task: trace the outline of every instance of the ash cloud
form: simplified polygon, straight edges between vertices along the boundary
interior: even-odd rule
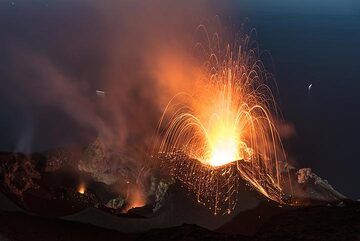
[[[117,1],[55,2],[46,4],[38,1],[30,1],[17,4],[15,8],[4,10],[10,6],[4,6],[2,13],[5,20],[2,24],[3,45],[2,50],[5,54],[1,59],[4,64],[2,68],[2,95],[6,102],[15,104],[21,113],[29,113],[34,123],[34,129],[30,137],[23,138],[24,132],[16,135],[19,142],[23,145],[24,140],[33,140],[28,145],[36,150],[76,143],[85,143],[98,136],[111,146],[120,150],[125,149],[130,146],[146,146],[149,142],[163,107],[173,94],[184,88],[188,88],[189,83],[183,73],[190,73],[192,61],[188,55],[191,44],[192,33],[199,22],[209,12],[201,1],[196,4],[185,1],[181,3],[172,3],[165,1]],[[96,96],[96,89],[106,92],[104,97]],[[19,122],[13,129],[21,129],[24,123]]]
[[[39,151],[72,145],[85,146],[99,138],[106,146],[122,154],[122,158],[114,160],[113,156],[107,160],[100,158],[98,162],[82,163],[82,167],[94,174],[96,179],[101,180],[117,177],[110,182],[122,186],[125,180],[131,182],[134,199],[144,199],[149,180],[149,170],[144,170],[146,156],[154,131],[163,109],[171,97],[178,92],[191,88],[194,67],[197,63],[191,56],[191,51],[195,28],[203,19],[213,15],[203,0],[193,4],[192,1],[176,2],[156,1],[93,1],[51,2],[29,1],[17,3],[15,7],[1,3],[0,14],[4,20],[0,24],[2,34],[0,59],[1,97],[4,101],[3,115],[8,116],[13,112],[22,117],[4,125],[10,141],[13,150],[26,152]],[[104,96],[96,95],[97,90],[105,92]]]

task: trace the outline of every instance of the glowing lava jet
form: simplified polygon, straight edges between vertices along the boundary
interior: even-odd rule
[[[205,204],[216,213],[224,211],[228,213],[235,208],[237,196],[238,176],[244,180],[261,193],[270,199],[280,202],[282,193],[280,164],[285,163],[286,159],[279,135],[274,125],[275,118],[277,114],[276,105],[271,90],[267,84],[269,76],[259,58],[257,49],[249,47],[251,39],[248,35],[235,44],[227,43],[223,44],[215,33],[213,40],[208,39],[209,46],[198,44],[206,58],[198,80],[194,85],[194,89],[186,93],[178,93],[167,105],[159,125],[159,133],[162,139],[157,152],[165,156],[165,165],[169,166],[174,176],[196,193],[198,201]],[[206,36],[208,36],[205,28],[201,26]]]

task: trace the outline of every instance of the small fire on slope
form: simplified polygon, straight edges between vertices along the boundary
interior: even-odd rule
[[[77,193],[84,194],[86,191],[86,187],[84,183],[81,183],[78,187],[77,191],[79,192]]]

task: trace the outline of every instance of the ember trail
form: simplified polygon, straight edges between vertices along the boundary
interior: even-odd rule
[[[197,195],[198,202],[206,204],[216,213],[229,213],[235,208],[237,199],[237,178],[233,178],[234,174],[239,176],[266,197],[281,203],[281,169],[286,160],[284,149],[274,123],[277,117],[276,104],[271,90],[267,83],[269,79],[263,64],[260,60],[258,49],[250,46],[252,42],[251,35],[246,35],[232,43],[222,41],[216,33],[211,38],[203,25],[198,28],[207,38],[207,45],[200,43],[196,45],[205,57],[198,79],[194,81],[194,89],[188,92],[175,95],[168,103],[159,124],[158,130],[162,140],[157,150],[161,155],[165,156],[163,164],[169,166],[175,176]]]

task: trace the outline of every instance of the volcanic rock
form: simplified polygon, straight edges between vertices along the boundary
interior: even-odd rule
[[[311,168],[302,168],[297,171],[297,181],[301,188],[304,191],[298,194],[300,197],[304,197],[308,199],[317,200],[319,201],[332,202],[340,201],[347,198],[337,191],[325,180],[321,178],[312,172]]]
[[[77,222],[48,218],[38,217],[16,212],[0,212],[0,235],[10,240],[24,241],[35,240],[52,240],[56,241],[65,240],[125,240],[150,241],[154,240],[163,241],[177,241],[208,240],[267,241],[292,240],[313,241],[324,240],[331,241],[360,240],[360,202],[344,201],[345,207],[329,206],[316,206],[284,210],[279,213],[275,210],[274,214],[261,224],[260,228],[254,235],[248,236],[236,234],[221,233],[205,229],[196,225],[188,224],[170,228],[160,229],[154,229],[144,233],[137,233],[127,234],[86,224],[81,224]],[[252,220],[243,220],[243,223],[238,222],[242,219],[234,219],[231,228],[236,229],[247,221],[251,226]],[[257,210],[261,210],[275,208],[270,205],[266,205]],[[256,210],[252,215],[250,210],[246,212],[249,217],[258,215]],[[244,219],[247,215],[240,214]]]

